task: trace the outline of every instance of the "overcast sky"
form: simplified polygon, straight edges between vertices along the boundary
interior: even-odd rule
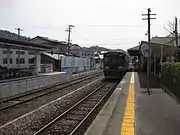
[[[118,48],[126,50],[127,49],[137,45],[141,40],[145,40],[148,38],[144,35],[147,30],[147,21],[142,21],[142,14],[147,12],[147,8],[151,8],[152,13],[156,13],[156,20],[152,20],[152,36],[160,36],[167,35],[163,27],[167,24],[169,20],[173,20],[174,16],[180,17],[180,10],[179,6],[180,4],[180,0],[0,0],[0,29],[10,30],[12,32],[18,32],[13,28],[18,27],[23,29],[21,34],[25,36],[35,37],[37,35],[44,36],[62,41],[67,40],[67,32],[65,32],[66,27],[70,24],[76,25],[72,32],[72,42],[78,44],[82,46],[88,46],[97,45],[113,49]]]

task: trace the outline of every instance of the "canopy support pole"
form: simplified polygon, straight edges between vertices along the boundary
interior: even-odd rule
[[[161,70],[162,72],[162,68],[163,58],[163,45],[161,45],[161,58],[160,62],[161,66]]]

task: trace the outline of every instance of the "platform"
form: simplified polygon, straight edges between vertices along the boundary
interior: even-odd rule
[[[146,91],[146,78],[147,78],[146,74],[140,73],[136,73],[138,72],[132,73],[128,72],[122,80],[108,101],[104,106],[96,118],[92,123],[84,135],[180,135],[180,105],[172,97],[167,94],[161,89],[157,80],[153,78],[150,78],[150,90],[153,92],[149,95],[143,91]]]

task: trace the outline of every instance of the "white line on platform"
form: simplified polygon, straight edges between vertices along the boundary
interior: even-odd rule
[[[134,83],[134,72],[132,72],[131,79],[130,83]]]
[[[8,125],[9,124],[10,124],[18,120],[31,114],[34,113],[34,112],[39,110],[53,103],[66,97],[69,95],[70,95],[88,86],[102,79],[102,78],[98,79],[97,79],[79,88],[74,91],[71,92],[63,96],[52,101],[48,103],[43,105],[44,106],[41,106],[38,108],[34,110],[19,117],[13,120],[8,122],[5,124],[1,126],[0,125],[0,129]]]

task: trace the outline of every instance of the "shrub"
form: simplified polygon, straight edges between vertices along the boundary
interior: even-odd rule
[[[169,63],[164,63],[162,67],[162,73],[161,71],[162,79],[162,84],[167,88],[175,95],[180,98],[180,62],[176,63],[175,62],[171,62]]]

